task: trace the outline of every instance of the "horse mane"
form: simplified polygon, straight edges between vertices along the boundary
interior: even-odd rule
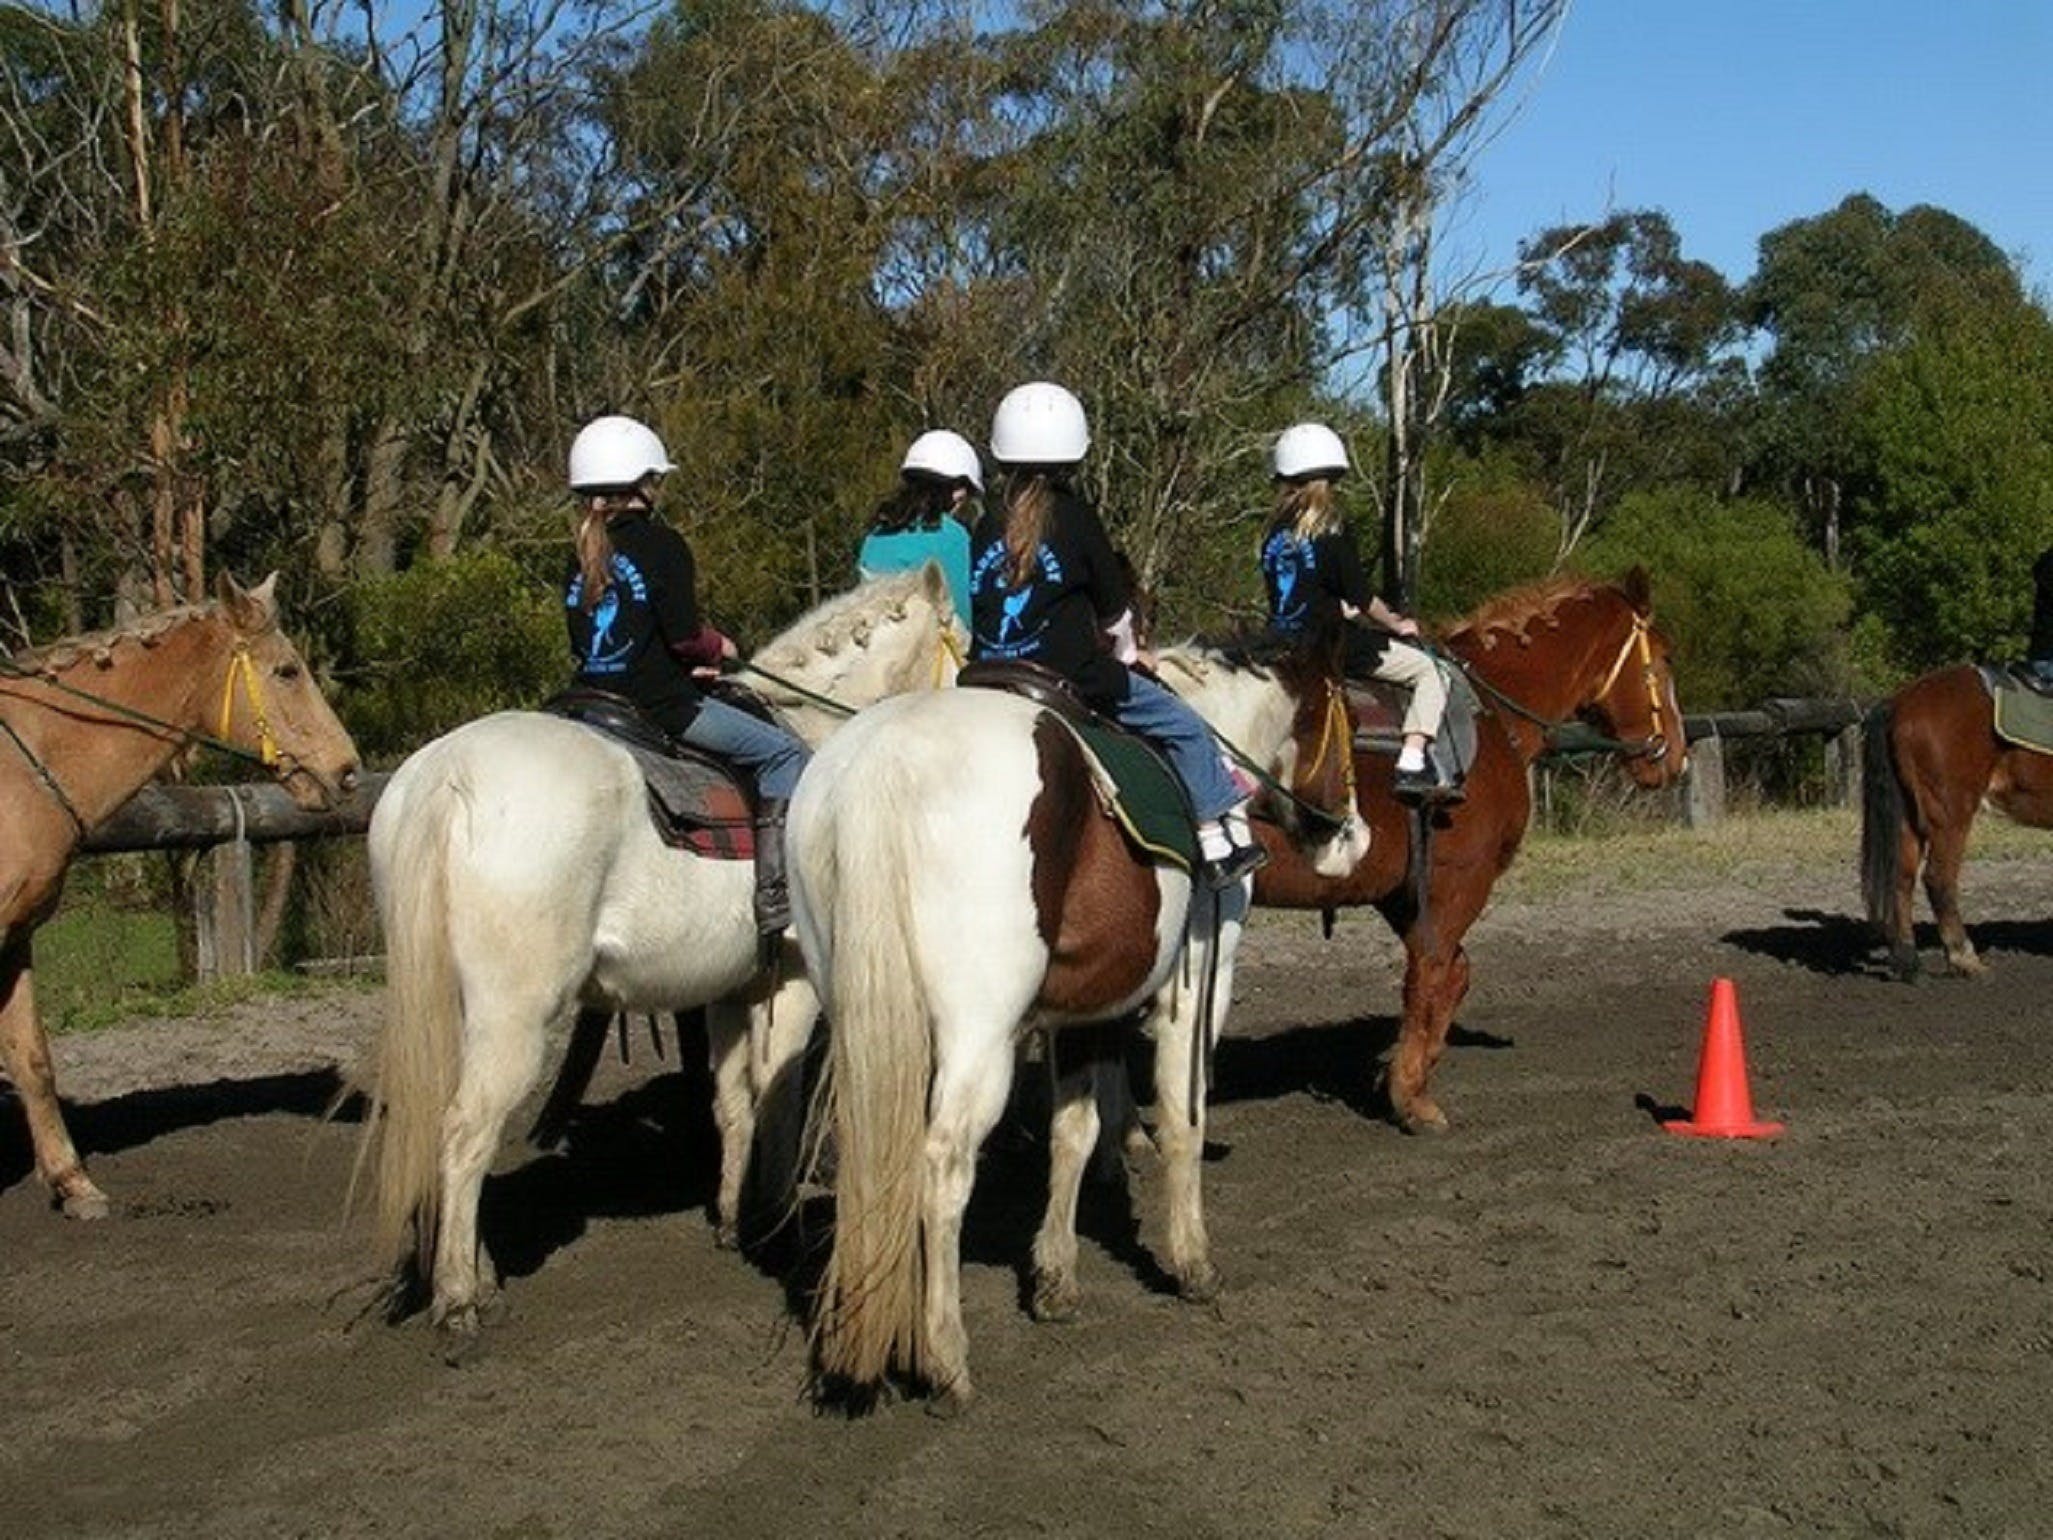
[[[125,625],[63,639],[39,647],[6,655],[6,663],[17,673],[55,676],[89,659],[103,666],[111,662],[114,649],[130,643],[148,649],[172,632],[218,614],[220,603],[212,601],[199,605],[182,605],[153,612]]]
[[[1535,623],[1557,629],[1561,623],[1560,611],[1571,603],[1592,601],[1610,585],[1579,577],[1563,575],[1535,581],[1489,599],[1445,632],[1447,641],[1471,641],[1488,650],[1507,638],[1522,646],[1530,642],[1530,629]]]
[[[923,591],[923,569],[914,569],[881,576],[822,602],[762,648],[756,660],[772,668],[796,668],[805,666],[815,657],[831,657],[852,647],[866,646],[871,629],[881,621],[902,619],[910,603]]]

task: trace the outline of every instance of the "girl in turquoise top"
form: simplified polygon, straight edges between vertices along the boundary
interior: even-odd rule
[[[903,462],[899,488],[879,508],[858,552],[859,577],[866,580],[891,572],[920,567],[930,560],[942,566],[958,618],[967,631],[969,624],[969,521],[974,521],[983,487],[981,464],[973,447],[961,436],[945,429],[923,433],[910,447]]]

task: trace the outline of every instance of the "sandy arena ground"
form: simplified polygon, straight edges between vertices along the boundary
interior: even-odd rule
[[[374,990],[243,1006],[221,1020],[139,1023],[57,1044],[73,1125],[117,1216],[89,1227],[54,1217],[32,1177],[18,1111],[0,1094],[0,1534],[38,1536],[1252,1536],[2018,1535],[2053,1534],[2053,925],[2053,880],[2031,859],[1970,866],[1967,900],[1991,975],[1898,986],[1868,968],[1845,859],[1685,858],[1654,840],[1551,882],[1512,887],[1474,935],[1475,987],[1436,1085],[1456,1127],[1446,1139],[1407,1139],[1378,1116],[1367,1073],[1394,1033],[1397,950],[1373,915],[1347,917],[1329,944],[1308,916],[1257,915],[1214,1100],[1207,1219],[1228,1290],[1216,1310],[1180,1305],[1154,1270],[1156,1173],[1088,1199],[1080,1324],[1036,1326],[1020,1302],[1044,1154],[1029,1130],[1003,1128],[984,1158],[967,1242],[966,1309],[982,1403],[957,1424],[900,1403],[860,1422],[813,1414],[801,1396],[805,1351],[779,1279],[714,1246],[706,1218],[712,1137],[699,1083],[638,1041],[631,1065],[608,1060],[566,1153],[505,1152],[485,1207],[511,1305],[480,1363],[446,1367],[425,1327],[362,1317],[371,1286],[364,1250],[337,1220],[358,1129],[319,1116],[382,1004]],[[1689,1102],[1709,980],[1737,980],[1757,1109],[1790,1125],[1775,1144],[1681,1141],[1657,1130],[1652,1110]]]

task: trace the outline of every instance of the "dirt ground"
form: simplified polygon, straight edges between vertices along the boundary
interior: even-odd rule
[[[1228,1290],[1216,1310],[1179,1304],[1151,1265],[1157,1183],[1148,1169],[1088,1201],[1082,1322],[1038,1327],[1022,1309],[1020,1271],[1039,1201],[1040,1147],[1015,1127],[986,1151],[967,1244],[966,1311],[983,1402],[956,1424],[901,1403],[859,1422],[814,1414],[800,1397],[805,1352],[779,1279],[715,1247],[706,1220],[711,1131],[696,1082],[638,1040],[632,1064],[609,1063],[564,1154],[508,1149],[487,1197],[486,1232],[508,1276],[509,1313],[478,1364],[446,1367],[424,1326],[369,1319],[365,1254],[337,1220],[358,1129],[319,1116],[381,1001],[369,990],[242,1007],[221,1021],[140,1023],[57,1045],[74,1124],[117,1217],[89,1227],[52,1216],[31,1176],[17,1112],[0,1098],[0,1532],[9,1536],[1306,1535],[2044,1535],[2053,1532],[2053,1042],[2053,883],[2029,860],[1969,871],[1988,979],[1898,986],[1867,969],[1846,859],[1514,892],[1474,935],[1475,987],[1437,1085],[1456,1127],[1445,1139],[1406,1138],[1376,1115],[1366,1076],[1394,1032],[1396,950],[1373,916],[1348,917],[1328,944],[1309,917],[1258,915],[1214,1102],[1207,1217]],[[1779,1143],[1710,1143],[1664,1136],[1653,1112],[1690,1101],[1709,980],[1737,981],[1757,1110],[1789,1124]]]

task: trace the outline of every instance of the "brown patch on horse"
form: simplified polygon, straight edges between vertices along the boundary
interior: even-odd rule
[[[1051,955],[1037,1004],[1051,1010],[1084,1014],[1125,1000],[1143,985],[1156,960],[1160,893],[1152,866],[1139,858],[1099,802],[1083,752],[1067,729],[1043,715],[1033,729],[1042,787],[1029,809],[1026,833],[1033,860],[1032,885],[1038,931]]]

